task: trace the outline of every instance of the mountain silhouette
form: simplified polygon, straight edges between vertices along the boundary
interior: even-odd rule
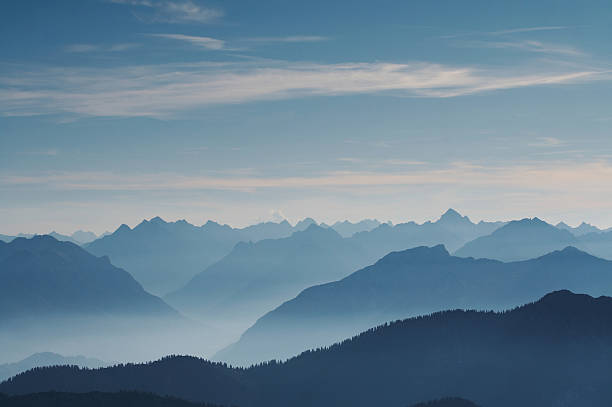
[[[240,243],[224,258],[197,275],[182,288],[164,297],[171,304],[182,312],[208,321],[212,318],[223,318],[241,322],[244,328],[252,324],[258,317],[296,295],[303,289],[313,285],[333,281],[346,276],[351,272],[372,263],[389,252],[417,246],[422,242],[461,241],[500,227],[498,223],[474,223],[450,209],[437,221],[418,225],[414,223],[395,225],[383,224],[368,232],[359,232],[349,238],[343,238],[332,229],[318,226],[312,220],[306,219],[301,224],[309,224],[308,228],[287,238],[266,240],[253,243]]]
[[[4,407],[47,407],[51,406],[58,407],[106,407],[110,406],[117,407],[222,407],[217,405],[206,403],[196,403],[172,397],[163,397],[152,394],[126,391],[122,391],[115,393],[105,393],[99,392],[77,393],[48,392],[14,396],[8,396],[0,394],[0,401]],[[446,398],[417,404],[411,407],[478,407],[472,402],[459,398]]]
[[[368,255],[349,239],[343,239],[334,229],[326,229],[312,223],[305,230],[293,233],[290,237],[279,239],[268,239],[253,243],[240,243],[224,258],[193,278],[185,287],[164,297],[169,303],[189,314],[207,318],[246,318],[252,323],[257,317],[296,295],[303,289],[312,285],[336,280],[345,276],[368,259]]]
[[[391,251],[403,250],[408,248],[420,246],[431,246],[443,243],[450,250],[455,250],[467,242],[480,236],[487,235],[505,224],[501,222],[485,222],[473,223],[467,216],[463,216],[453,209],[449,209],[435,222],[426,222],[422,224],[411,222],[394,225],[383,224],[368,232],[357,233],[352,238],[367,249],[378,253],[379,257]]]
[[[572,227],[568,225],[564,222],[559,222],[556,226],[557,228],[571,232],[574,236],[580,236],[585,235],[589,233],[598,233],[602,232],[602,230],[590,224],[583,222],[577,227]]]
[[[530,259],[569,246],[579,246],[579,240],[569,231],[557,228],[537,218],[525,219],[510,222],[489,235],[480,237],[467,243],[455,252],[456,256],[464,257],[489,258],[504,261],[513,261]]]
[[[176,290],[185,285],[191,278],[228,254],[237,243],[287,237],[296,231],[305,229],[309,225],[316,222],[311,219],[305,219],[293,227],[285,220],[279,223],[265,222],[239,229],[209,221],[201,226],[195,226],[183,220],[168,223],[158,216],[149,220],[144,220],[132,229],[126,225],[122,225],[113,233],[85,245],[88,251],[99,256],[108,255],[113,263],[128,270],[147,290],[155,294],[163,295]]]
[[[53,231],[48,234],[49,235],[60,241],[68,241],[76,244],[81,245],[88,243],[96,239],[98,237],[92,232],[79,230],[75,232],[70,236],[61,234]],[[21,233],[16,236],[13,236],[0,234],[0,241],[9,242],[13,240],[18,237],[30,238],[36,235],[31,234],[25,234]]]
[[[6,235],[2,234],[0,234],[0,242],[7,243],[15,239],[15,236]]]
[[[187,320],[161,299],[145,291],[139,283],[126,271],[112,265],[107,257],[96,257],[79,246],[69,242],[60,242],[49,235],[30,238],[18,238],[8,243],[0,243],[0,360],[12,360],[17,355],[27,355],[45,349],[62,354],[76,353],[89,355],[106,360],[150,360],[178,349],[189,349],[189,341],[201,340],[196,325]]]
[[[59,354],[50,352],[40,352],[42,353],[37,353],[17,362],[4,364],[0,364],[0,381],[3,381],[18,374],[37,367],[51,366],[68,365],[93,368],[103,367],[108,364],[98,359],[81,356],[63,356]]]
[[[503,261],[509,261],[524,260],[536,257],[555,250],[559,250],[571,245],[599,257],[612,260],[612,232],[601,231],[584,233],[569,230],[558,226],[553,226],[537,218],[530,219],[526,218],[519,221],[513,221],[500,228],[489,235],[480,237],[467,243],[455,252],[455,255],[463,257],[488,258],[497,259]],[[582,228],[583,232],[592,229],[588,225]]]
[[[325,346],[383,322],[449,309],[461,308],[501,310],[536,299],[550,291],[566,288],[595,295],[612,294],[612,262],[597,258],[571,247],[532,260],[508,263],[493,260],[454,257],[441,245],[429,248],[422,247],[391,253],[372,265],[356,272],[339,281],[311,287],[262,317],[242,335],[239,341],[216,354],[215,359],[242,365],[273,359],[284,359],[307,349]]]
[[[276,224],[270,222],[251,226],[242,230],[210,221],[199,227],[182,220],[174,222],[166,222],[158,216],[149,220],[144,220],[132,229],[123,224],[112,234],[86,245],[87,250],[99,256],[106,255],[112,259],[113,263],[128,270],[148,290],[156,294],[165,294],[181,287],[194,276],[229,253],[238,242],[291,235],[292,229],[287,221]]]
[[[53,231],[48,234],[48,235],[59,241],[70,242],[79,245],[82,243],[76,240],[71,236],[61,234],[54,231]]]
[[[426,402],[418,403],[411,406],[412,407],[478,407],[476,404],[470,401],[460,398],[452,397],[448,397],[450,398],[445,398]]]
[[[334,223],[330,226],[323,224],[320,225],[323,227],[329,227],[333,229],[337,232],[343,237],[350,237],[357,233],[362,232],[366,232],[371,230],[381,225],[381,222],[375,219],[365,219],[355,223],[353,223],[347,220],[343,221],[338,221]]]
[[[0,384],[0,392],[11,395],[54,390],[76,392],[134,390],[178,397],[193,401],[207,401],[222,404],[235,404],[245,407],[307,406],[330,405],[341,407],[363,407],[375,405],[411,405],[427,400],[456,397],[472,400],[479,405],[495,407],[580,405],[603,406],[612,404],[612,389],[609,384],[612,366],[612,298],[591,296],[560,290],[546,295],[535,302],[505,312],[451,310],[381,325],[330,347],[306,352],[285,362],[270,362],[244,369],[237,369],[191,357],[177,356],[142,365],[127,365],[91,370],[74,367],[37,368]]]
[[[600,257],[608,259],[612,259],[612,230],[607,232],[602,232],[590,233],[582,235],[578,237],[579,241],[579,246],[590,253]]]
[[[120,391],[116,393],[103,393],[99,392],[81,393],[71,393],[49,392],[15,396],[10,397],[0,394],[0,402],[3,407],[47,407],[51,406],[56,407],[122,407],[221,407],[207,403],[194,403],[183,400],[177,398],[160,396],[148,393],[144,393]]]
[[[76,245],[69,242],[61,242],[48,235],[34,237],[30,239],[18,238],[8,243],[0,244],[0,319],[14,319],[34,316],[39,317],[70,314],[75,315],[151,314],[166,315],[177,315],[175,311],[160,299],[148,293],[125,271],[112,265],[107,257],[98,258]]]
[[[98,237],[94,232],[88,231],[78,230],[70,235],[71,238],[81,244],[84,244],[89,243],[97,239]]]
[[[142,222],[132,229],[126,225],[121,225],[113,234],[103,237],[85,245],[90,252],[99,256],[109,256],[114,265],[127,269],[149,291],[155,294],[164,295],[180,289],[195,276],[230,253],[238,242],[257,242],[261,240],[285,238],[296,232],[305,230],[317,222],[311,218],[305,218],[292,227],[286,220],[279,223],[267,222],[240,229],[236,229],[210,221],[202,226],[194,226],[185,221],[167,222],[157,217]],[[330,227],[334,230],[338,229],[342,237],[351,234],[354,244],[369,248],[370,258],[374,259],[394,250],[400,250],[421,245],[446,244],[449,248],[454,249],[479,236],[489,234],[504,223],[498,222],[473,224],[467,217],[463,217],[453,210],[449,210],[437,222],[427,222],[421,225],[412,222],[393,226],[388,224],[374,226],[378,221],[363,221],[355,224],[337,223]]]

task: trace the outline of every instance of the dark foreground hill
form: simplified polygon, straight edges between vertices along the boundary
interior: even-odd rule
[[[452,397],[426,402],[415,404],[410,407],[478,407],[477,405],[470,401],[464,399]]]
[[[72,392],[135,390],[179,397],[188,400],[247,406],[322,406],[355,407],[411,405],[422,401],[450,397],[463,397],[483,406],[498,407],[537,406],[606,406],[612,404],[612,386],[608,383],[612,372],[612,297],[595,298],[560,290],[547,295],[538,301],[506,312],[447,311],[379,326],[329,348],[306,352],[283,363],[269,363],[245,369],[236,369],[190,357],[170,357],[149,364],[119,366],[94,370],[65,367],[34,369],[0,385],[0,393],[21,394],[54,390]]]
[[[241,336],[240,340],[217,354],[215,359],[238,365],[246,365],[272,359],[286,359],[305,350],[329,345],[371,327],[388,321],[455,308],[494,310],[506,309],[535,300],[549,292],[565,288],[593,295],[612,294],[612,262],[597,258],[571,247],[532,260],[508,263],[493,260],[454,257],[450,255],[442,245],[431,247],[421,247],[389,254],[370,266],[358,271],[339,281],[311,287],[262,317]]]
[[[101,393],[102,392],[76,393],[45,392],[25,395],[11,396],[0,395],[0,404],[4,407],[221,407],[212,404],[204,403],[194,403],[171,397],[164,397],[152,394],[133,392]]]
[[[7,396],[0,393],[0,402],[3,407],[117,407],[222,407],[215,404],[190,402],[172,397],[164,397],[148,393],[123,391],[115,393],[104,393],[100,392],[76,393],[48,392],[14,396]],[[446,398],[412,405],[412,407],[478,407],[473,402],[458,398]]]
[[[29,356],[26,358],[17,362],[12,363],[0,364],[0,381],[3,381],[11,377],[36,367],[66,365],[73,365],[92,368],[107,366],[108,364],[98,359],[81,356],[64,356],[56,353],[48,352],[41,352]]]

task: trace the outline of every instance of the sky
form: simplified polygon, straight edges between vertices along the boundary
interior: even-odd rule
[[[199,225],[210,219],[236,226],[284,218],[293,222],[308,216],[324,222],[370,218],[395,222],[434,219],[451,206],[474,220],[504,220],[537,216],[553,223],[563,220],[572,225],[585,221],[604,227],[612,226],[612,15],[612,4],[606,1],[353,1],[61,0],[3,0],[0,4],[0,234],[114,230],[121,223],[133,226],[145,218],[184,219]]]

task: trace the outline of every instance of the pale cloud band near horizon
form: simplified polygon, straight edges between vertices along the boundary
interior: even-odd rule
[[[110,172],[68,172],[40,173],[36,175],[17,174],[0,176],[0,189],[20,187],[66,191],[112,191],[183,190],[234,190],[247,192],[259,189],[287,189],[338,188],[421,185],[450,185],[468,188],[475,187],[502,187],[548,191],[564,189],[581,192],[593,189],[600,190],[602,185],[612,179],[612,164],[604,160],[595,162],[575,163],[568,162],[536,163],[496,166],[486,166],[465,162],[458,162],[434,168],[421,168],[417,166],[408,171],[395,172],[385,171],[335,171],[299,176],[278,177],[251,175],[250,176],[186,175],[174,173],[121,174]]]
[[[50,68],[26,69],[0,77],[0,116],[19,116],[51,114],[82,116],[131,117],[171,117],[181,112],[215,105],[316,96],[327,96],[389,92],[402,96],[438,98],[447,98],[492,91],[546,85],[561,85],[611,79],[607,72],[589,69],[560,70],[551,66],[536,70],[516,67],[492,69],[455,66],[421,62],[404,64],[379,62],[374,63],[321,64],[268,61],[264,64],[252,63],[202,63],[110,68]],[[204,45],[210,47],[223,46],[213,41]]]
[[[529,163],[511,166],[482,166],[469,163],[456,163],[436,168],[415,168],[409,171],[389,172],[338,171],[287,177],[191,175],[168,173],[61,172],[30,174],[8,174],[0,176],[0,192],[14,194],[29,191],[47,196],[51,193],[58,197],[68,195],[72,197],[71,202],[45,202],[41,208],[35,199],[27,204],[7,205],[4,209],[6,219],[28,216],[52,226],[62,218],[62,224],[104,230],[122,223],[135,222],[147,216],[161,215],[166,218],[211,219],[234,225],[248,225],[270,205],[284,210],[294,219],[309,216],[326,220],[339,220],[350,215],[352,219],[376,217],[396,223],[435,215],[446,206],[452,206],[459,210],[469,208],[470,214],[493,220],[506,220],[527,216],[552,216],[553,220],[571,222],[588,221],[602,227],[612,226],[612,218],[609,214],[609,204],[612,200],[612,189],[601,187],[609,184],[612,177],[612,164],[606,161],[588,163],[570,162],[544,163]],[[92,210],[99,211],[104,221],[90,218]],[[56,209],[52,217],[48,216],[49,204]],[[250,211],[242,211],[245,200],[249,202]],[[107,198],[99,201],[99,192],[104,192]],[[75,211],[79,213],[79,220],[74,217]],[[19,224],[10,227],[17,231]]]

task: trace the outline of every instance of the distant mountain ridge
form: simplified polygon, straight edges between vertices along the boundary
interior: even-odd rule
[[[93,232],[79,230],[75,232],[71,235],[64,235],[53,231],[47,234],[53,237],[57,240],[62,241],[68,241],[76,244],[81,245],[88,243],[98,238]],[[46,234],[25,234],[21,233],[15,236],[13,236],[0,234],[0,241],[9,242],[13,240],[18,237],[31,238],[35,236],[41,236]],[[99,237],[104,236],[104,234]]]
[[[583,222],[576,227],[572,227],[568,225],[564,222],[560,222],[554,226],[558,228],[569,231],[576,236],[581,236],[590,233],[600,233],[606,231],[587,223]]]
[[[381,225],[382,223],[376,219],[365,219],[358,222],[354,223],[347,221],[349,220],[342,221],[338,221],[334,223],[330,226],[325,224],[321,224],[322,227],[328,227],[333,229],[337,232],[343,237],[350,237],[357,233],[362,232],[367,232],[372,230]],[[387,224],[392,225],[389,221]]]
[[[368,232],[359,232],[346,239],[332,229],[318,226],[312,221],[305,230],[280,239],[267,239],[254,243],[240,243],[225,257],[198,274],[183,287],[163,297],[171,304],[183,312],[195,317],[199,316],[205,319],[222,317],[245,320],[249,325],[266,312],[290,299],[309,286],[337,280],[360,268],[372,263],[391,251],[405,249],[425,244],[444,242],[459,243],[496,229],[501,224],[481,222],[476,225],[450,208],[437,222],[427,222],[421,225],[414,223],[394,225],[382,224]]]
[[[455,397],[472,400],[479,405],[493,407],[580,405],[585,406],[603,406],[612,404],[612,389],[609,384],[612,366],[612,298],[583,295],[561,290],[546,295],[537,301],[502,313],[456,310],[442,312],[381,325],[328,348],[306,352],[283,363],[272,362],[245,369],[236,369],[195,358],[177,356],[142,365],[124,365],[96,370],[60,367],[33,370],[0,384],[0,393],[20,394],[51,390],[77,392],[133,390],[180,397],[187,400],[239,405],[245,407],[306,407],[324,405],[340,407],[368,407],[374,405],[410,405],[426,400]]]
[[[132,229],[123,223],[114,233],[92,242],[85,246],[89,251],[99,256],[106,255],[116,264],[130,271],[145,288],[156,294],[164,294],[177,290],[197,274],[229,253],[237,243],[287,237],[296,231],[304,230],[311,224],[317,224],[314,220],[307,218],[292,226],[287,220],[278,223],[266,222],[239,229],[209,221],[201,226],[195,226],[183,220],[168,223],[159,217],[145,220]]]
[[[354,240],[366,247],[377,252],[381,256],[391,251],[402,250],[419,246],[431,246],[439,244],[443,244],[451,251],[455,250],[467,242],[481,236],[487,235],[503,226],[505,222],[485,222],[473,223],[467,216],[463,216],[453,209],[449,209],[435,222],[428,221],[422,224],[418,224],[414,222],[402,223],[394,225],[383,224],[368,232],[361,232],[351,236]]]
[[[594,295],[612,294],[612,262],[597,258],[571,247],[532,260],[509,263],[486,259],[452,257],[442,245],[433,247],[421,247],[388,254],[374,264],[355,272],[341,280],[304,289],[298,296],[266,314],[244,333],[238,342],[217,353],[215,359],[242,365],[273,359],[284,359],[308,349],[326,346],[345,337],[349,337],[371,326],[388,321],[449,309],[459,308],[500,310],[534,300],[547,292],[566,288]]]
[[[488,258],[504,261],[514,261],[531,259],[568,246],[574,246],[596,256],[612,260],[612,232],[586,232],[590,227],[583,228],[584,233],[575,233],[567,229],[551,225],[537,218],[525,219],[510,222],[488,235],[482,236],[467,243],[462,247],[455,251],[455,255],[463,257]]]
[[[16,375],[37,367],[69,365],[91,368],[97,368],[107,366],[108,364],[98,359],[81,356],[63,356],[59,354],[51,352],[40,352],[32,355],[20,361],[12,363],[0,364],[0,382]]]

